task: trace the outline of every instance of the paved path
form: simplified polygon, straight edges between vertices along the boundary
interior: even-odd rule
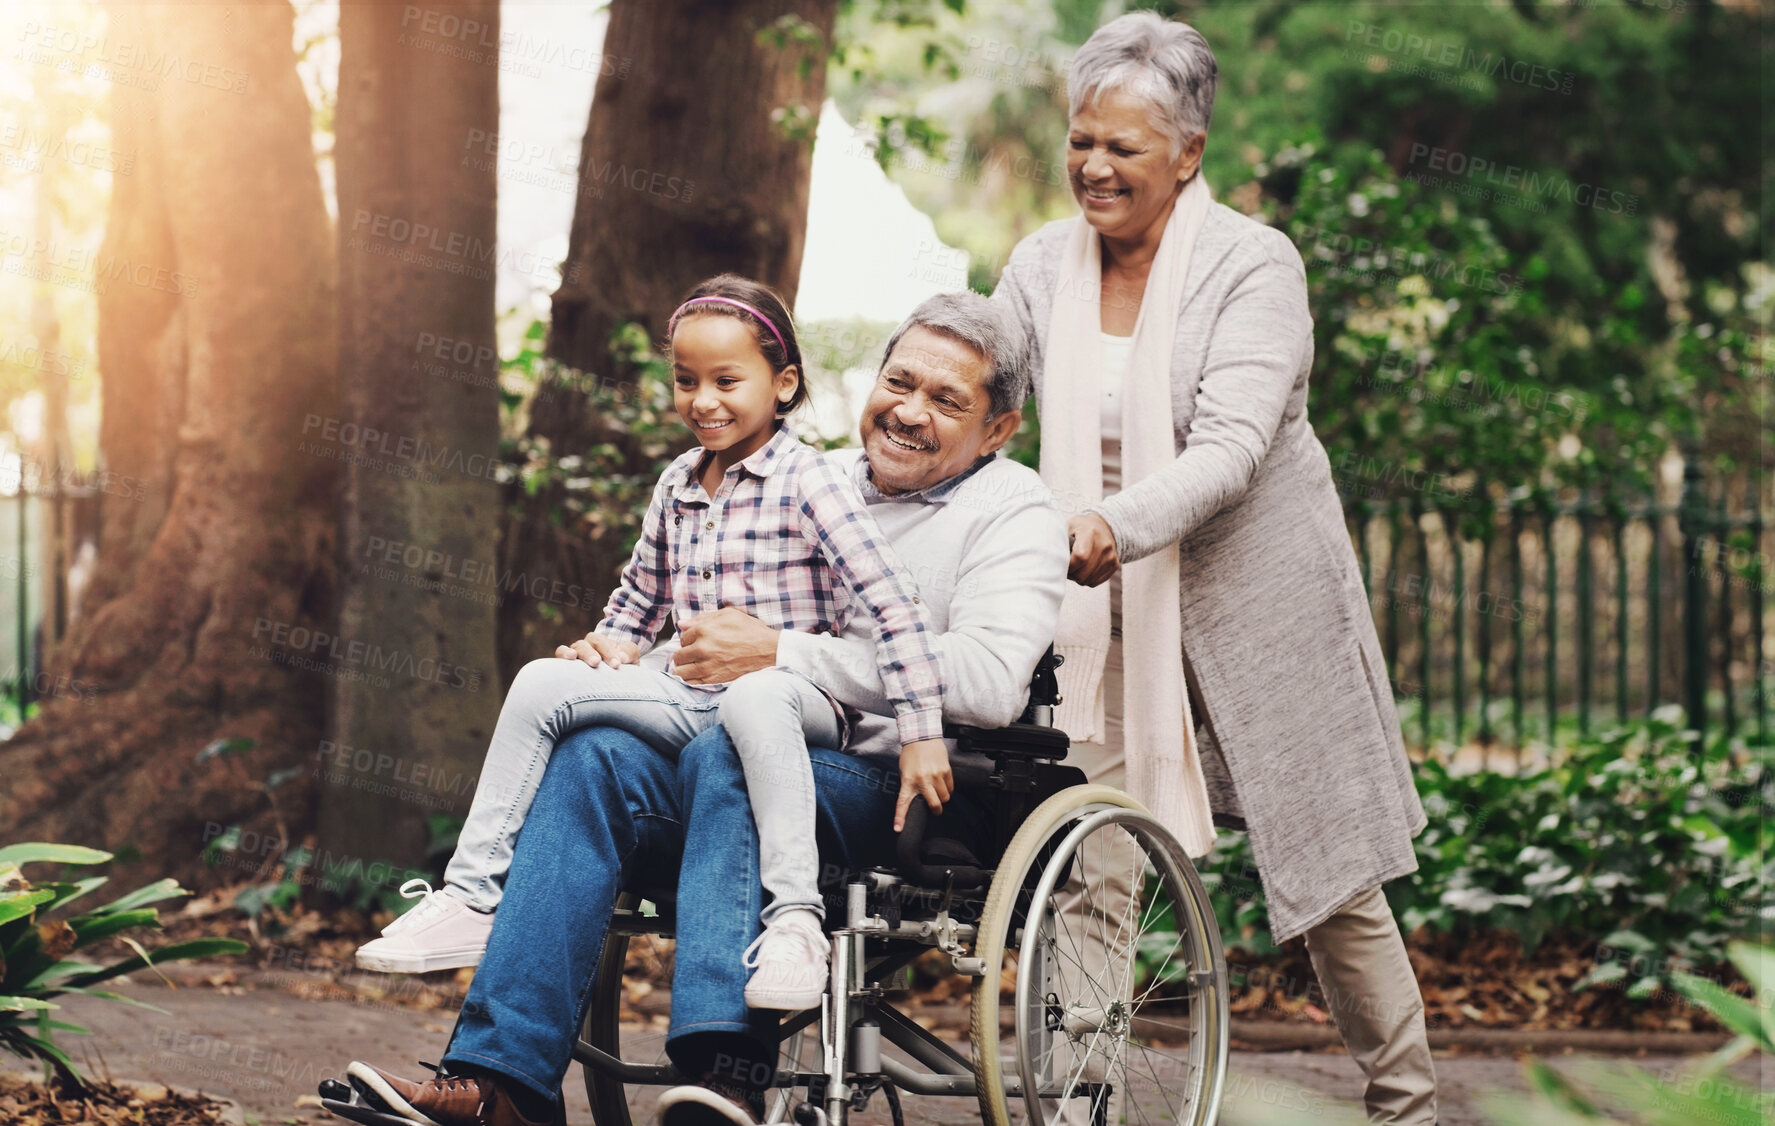
[[[63,998],[65,1018],[93,1029],[93,1037],[64,1036],[64,1045],[85,1069],[119,1078],[146,1079],[228,1097],[245,1105],[249,1123],[311,1123],[324,1117],[318,1107],[298,1105],[324,1076],[340,1075],[349,1059],[362,1058],[405,1074],[416,1073],[415,1060],[438,1058],[454,1015],[446,1011],[425,1012],[363,1001],[306,1000],[279,992],[227,992],[205,987],[170,989],[157,983],[131,982],[118,990],[166,1010],[160,1014],[85,997]],[[1230,1089],[1248,1110],[1238,1121],[1254,1123],[1289,1109],[1303,1113],[1274,1119],[1327,1126],[1344,1120],[1333,1108],[1353,1108],[1361,1075],[1343,1052],[1240,1053],[1232,1056]],[[1525,1090],[1520,1061],[1504,1056],[1443,1055],[1437,1059],[1444,1126],[1480,1126],[1488,1121],[1476,1103],[1481,1092]],[[944,1126],[980,1121],[972,1099],[907,1097],[904,1102],[908,1122]],[[569,1122],[577,1126],[591,1122],[580,1070],[574,1067],[567,1084]],[[625,1034],[642,1052],[655,1043],[660,1031],[639,1025]],[[1652,1056],[1635,1062],[1657,1073],[1674,1068],[1681,1059]],[[887,1123],[879,1098],[859,1123]],[[638,1091],[636,1121],[644,1122],[650,1094]]]

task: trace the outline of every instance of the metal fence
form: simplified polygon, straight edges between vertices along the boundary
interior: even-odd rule
[[[1768,684],[1775,672],[1764,650],[1768,627],[1769,525],[1756,477],[1737,488],[1709,482],[1690,464],[1675,503],[1519,495],[1481,521],[1416,500],[1347,502],[1346,512],[1410,741],[1438,751],[1507,746],[1521,759],[1524,749],[1569,732],[1587,736],[1602,723],[1648,714],[1663,704],[1681,704],[1689,727],[1768,740]]]
[[[1737,490],[1707,482],[1691,463],[1674,503],[1523,495],[1479,523],[1419,498],[1347,501],[1346,513],[1410,742],[1436,753],[1503,746],[1521,754],[1561,733],[1590,734],[1600,723],[1625,720],[1671,703],[1682,705],[1690,726],[1770,740],[1768,691],[1775,664],[1768,656],[1771,525],[1755,475]],[[66,632],[68,574],[48,583],[46,561],[71,555],[45,552],[43,538],[61,533],[67,545],[97,533],[96,495],[53,487],[0,493],[0,565],[0,614],[0,690],[22,710],[37,696],[41,654]]]
[[[44,604],[41,569],[33,552],[40,538],[44,505],[39,498],[21,490],[9,495],[0,494],[0,654],[0,689],[15,703],[20,712],[33,697],[35,672],[38,666],[36,637]]]

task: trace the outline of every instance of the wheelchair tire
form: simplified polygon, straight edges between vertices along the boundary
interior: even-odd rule
[[[607,936],[600,958],[581,1033],[582,1041],[621,1059],[620,1014],[623,990],[622,979],[628,951],[630,934],[613,929]],[[593,1066],[581,1065],[595,1126],[631,1126],[626,1085],[619,1079],[601,1074]],[[619,911],[633,911],[639,908],[639,897],[625,891],[619,896],[616,906]]]
[[[1039,805],[1018,829],[996,869],[973,951],[985,968],[974,984],[970,1028],[977,1093],[985,1126],[1011,1126],[1011,1102],[1022,1102],[1030,1126],[1158,1121],[1184,1126],[1211,1126],[1216,1120],[1225,1077],[1229,1028],[1226,968],[1213,907],[1182,848],[1137,800],[1112,786],[1084,785],[1062,790]],[[1100,926],[1105,965],[1095,980],[1079,956],[1091,945],[1068,931],[1052,901],[1063,890],[1095,903],[1082,864],[1094,848],[1103,873],[1110,871],[1112,849],[1139,862],[1137,894],[1125,900],[1114,939]],[[1015,1031],[1009,1060],[1002,1055],[1005,974],[1017,974],[1011,1002]],[[1089,1081],[1110,1095],[1101,1108],[1082,1095],[1043,1097],[1073,1091],[1095,1059],[1103,1061]],[[1137,957],[1160,953],[1154,981],[1130,998]],[[1152,998],[1161,983],[1175,986],[1176,997]]]
[[[623,998],[622,980],[632,935],[631,931],[613,929],[608,932],[580,1033],[582,1041],[622,1060],[620,1016]],[[630,1085],[615,1077],[601,1073],[589,1064],[580,1064],[595,1126],[633,1126],[628,1097]],[[790,1072],[818,1068],[820,1051],[816,1029],[805,1029],[784,1040],[778,1064]],[[794,1103],[789,1092],[780,1089],[767,1095],[767,1126],[777,1126],[788,1121]],[[640,896],[624,891],[615,904],[618,913],[639,911]],[[642,1053],[656,1058],[625,1062],[665,1063],[663,1046],[652,1053],[643,1048]],[[655,935],[669,937],[672,932],[663,922],[657,930],[643,929]]]

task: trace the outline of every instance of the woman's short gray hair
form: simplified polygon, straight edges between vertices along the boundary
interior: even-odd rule
[[[1031,391],[1030,350],[1026,335],[1002,303],[970,291],[934,295],[917,306],[889,337],[879,370],[885,367],[901,337],[912,328],[922,326],[964,342],[983,355],[989,368],[985,386],[989,399],[988,420],[1010,411],[1020,411]]]
[[[1069,116],[1074,116],[1106,90],[1124,90],[1148,101],[1159,111],[1158,122],[1178,153],[1192,136],[1207,131],[1211,120],[1218,72],[1217,62],[1205,38],[1190,25],[1166,19],[1149,10],[1122,15],[1099,28],[1074,55],[1068,72]]]

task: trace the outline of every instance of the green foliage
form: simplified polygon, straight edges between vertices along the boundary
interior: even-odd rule
[[[578,372],[546,358],[541,349],[547,326],[534,321],[525,335],[525,347],[501,365],[510,380],[557,394],[582,396],[591,416],[600,419],[603,434],[586,449],[557,454],[546,437],[525,435],[506,442],[505,456],[529,496],[558,485],[562,502],[549,515],[560,527],[582,527],[592,536],[616,535],[623,556],[631,552],[656,481],[673,459],[694,441],[675,412],[669,363],[657,352],[643,327],[626,323],[612,334],[612,376]],[[532,399],[529,410],[555,409]]]
[[[1759,30],[1751,7],[1710,4],[1423,5],[1165,0],[1135,4],[1190,21],[1217,53],[1221,81],[1203,167],[1221,199],[1289,231],[1307,260],[1317,332],[1311,415],[1334,460],[1365,458],[1359,493],[1383,500],[1432,486],[1432,504],[1483,511],[1515,488],[1645,492],[1661,455],[1672,446],[1725,454],[1741,473],[1765,457],[1768,384],[1757,345],[1774,293],[1761,244],[1761,151],[1743,142],[1736,106],[1759,104]],[[865,126],[920,115],[922,127],[881,136],[910,155],[887,166],[948,244],[971,252],[970,285],[990,290],[1014,243],[1048,220],[1077,214],[1064,173],[1065,71],[1075,46],[1126,5],[1090,0],[974,0],[961,16],[866,24],[885,4],[850,4],[839,35],[867,43],[867,66],[835,65],[830,88],[846,118]],[[1643,74],[1673,76],[1648,90]]]
[[[1729,950],[1731,962],[1756,992],[1749,1000],[1701,979],[1680,974],[1676,984],[1691,1001],[1738,1035],[1727,1047],[1695,1065],[1658,1074],[1636,1067],[1594,1061],[1571,1068],[1583,1086],[1538,1060],[1526,1065],[1532,1089],[1528,1100],[1494,1094],[1484,1101],[1490,1117],[1502,1126],[1578,1126],[1598,1122],[1627,1122],[1642,1126],[1690,1126],[1699,1122],[1728,1126],[1768,1126],[1775,1121],[1775,1108],[1769,1093],[1739,1082],[1724,1072],[1733,1063],[1752,1055],[1775,1054],[1775,1015],[1768,986],[1768,972],[1775,948],[1735,942]]]
[[[1530,948],[1549,936],[1606,935],[1587,985],[1625,980],[1630,996],[1645,997],[1673,983],[1683,971],[1723,964],[1729,941],[1769,926],[1769,912],[1758,891],[1771,876],[1769,817],[1775,798],[1769,751],[1736,746],[1717,736],[1701,755],[1691,754],[1685,731],[1664,714],[1567,747],[1552,767],[1521,775],[1453,772],[1433,759],[1414,769],[1429,824],[1415,841],[1419,870],[1388,885],[1389,899],[1407,931],[1422,926],[1439,933],[1515,932]],[[1224,834],[1201,869],[1228,947],[1270,953],[1262,889],[1244,834]]]
[[[55,1043],[54,1032],[87,1033],[83,1027],[55,1020],[49,1014],[59,1007],[50,999],[68,993],[96,996],[146,1008],[141,1003],[95,986],[130,972],[164,962],[244,952],[245,944],[233,939],[207,938],[172,944],[149,953],[128,932],[159,928],[158,911],[149,905],[189,894],[171,879],[159,880],[81,914],[68,913],[65,907],[108,882],[102,875],[73,881],[31,883],[22,876],[22,865],[40,863],[91,865],[109,862],[113,854],[79,846],[27,842],[0,848],[0,1047],[21,1057],[44,1061],[47,1079],[52,1072],[76,1084],[82,1082],[70,1059]],[[135,956],[104,966],[71,956],[78,951],[115,936],[137,951]]]

